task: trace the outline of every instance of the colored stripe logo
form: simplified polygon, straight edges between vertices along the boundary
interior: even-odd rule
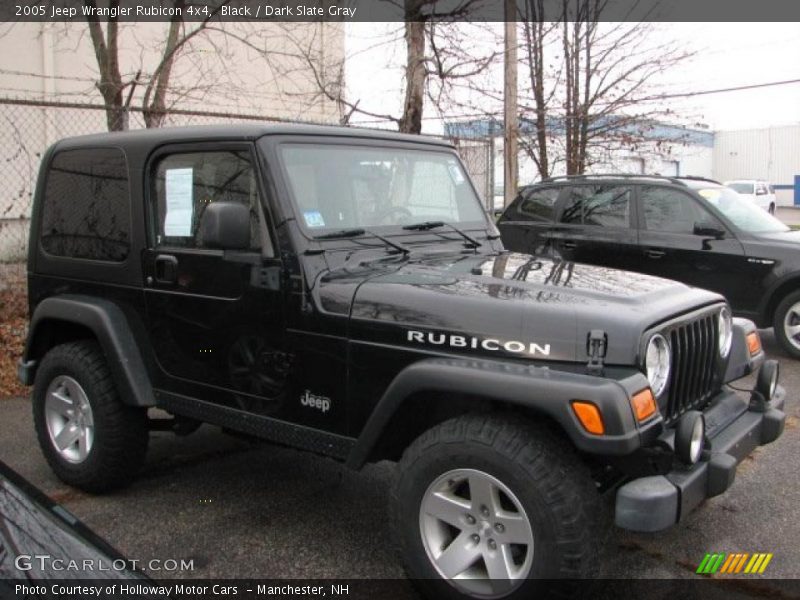
[[[709,575],[717,573],[724,574],[762,574],[773,557],[773,553],[732,553],[728,554],[724,553],[707,553],[697,568],[696,573],[701,574]]]

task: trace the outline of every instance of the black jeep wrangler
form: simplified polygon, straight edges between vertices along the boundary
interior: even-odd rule
[[[18,376],[33,387],[33,414],[40,444],[56,475],[70,484],[95,493],[128,483],[145,458],[149,430],[166,419],[148,419],[148,409],[156,406],[174,415],[167,426],[184,434],[203,422],[339,459],[354,469],[381,459],[399,460],[391,515],[407,572],[435,596],[526,597],[538,579],[592,576],[597,560],[600,491],[616,491],[615,524],[635,531],[656,531],[672,526],[704,499],[724,492],[733,482],[737,464],[758,445],[774,441],[782,432],[784,395],[775,361],[766,361],[753,323],[733,318],[721,296],[651,276],[509,253],[503,248],[453,147],[434,139],[339,128],[253,125],[155,130],[89,136],[60,141],[46,153],[35,197],[28,268],[31,326]],[[760,368],[757,385],[747,398],[725,385]]]

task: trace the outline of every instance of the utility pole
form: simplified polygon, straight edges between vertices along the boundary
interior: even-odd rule
[[[504,92],[504,206],[508,206],[517,195],[518,163],[518,146],[517,73],[518,64],[517,53],[516,0],[505,0]]]

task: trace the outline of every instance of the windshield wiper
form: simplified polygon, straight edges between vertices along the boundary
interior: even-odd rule
[[[380,240],[389,246],[404,254],[410,253],[410,249],[385,237],[370,231],[363,228],[353,228],[351,229],[344,229],[316,236],[312,239],[318,240],[337,239],[355,237],[365,235],[370,235]]]
[[[460,229],[449,223],[442,221],[426,221],[401,227],[405,230],[411,230],[424,231],[443,227],[447,227],[462,237],[472,248],[478,248],[483,244]]]

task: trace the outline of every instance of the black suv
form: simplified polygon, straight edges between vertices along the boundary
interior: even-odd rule
[[[713,180],[688,177],[679,178],[631,175],[588,175],[548,179],[540,184],[524,187],[498,221],[504,245],[515,251],[558,256],[563,259],[657,275],[715,291],[726,297],[736,315],[753,320],[760,327],[774,327],[776,337],[789,355],[800,359],[800,231],[793,231],[775,218],[732,190]]]
[[[150,428],[190,432],[202,422],[333,457],[357,470],[370,460],[399,460],[398,475],[392,494],[393,521],[406,569],[433,597],[527,597],[539,578],[587,577],[597,564],[598,489],[616,491],[615,523],[632,530],[657,531],[676,523],[705,498],[724,492],[733,482],[737,464],[758,445],[773,441],[782,433],[784,396],[775,361],[766,361],[753,323],[733,317],[722,296],[654,277],[510,253],[503,248],[454,149],[437,139],[339,128],[253,125],[140,131],[61,140],[46,153],[35,197],[28,268],[31,327],[18,374],[33,389],[33,411],[39,442],[52,468],[63,481],[94,493],[127,483],[144,460]],[[748,397],[737,396],[726,384],[760,368],[757,385]],[[172,413],[173,422],[148,417],[150,406]]]

